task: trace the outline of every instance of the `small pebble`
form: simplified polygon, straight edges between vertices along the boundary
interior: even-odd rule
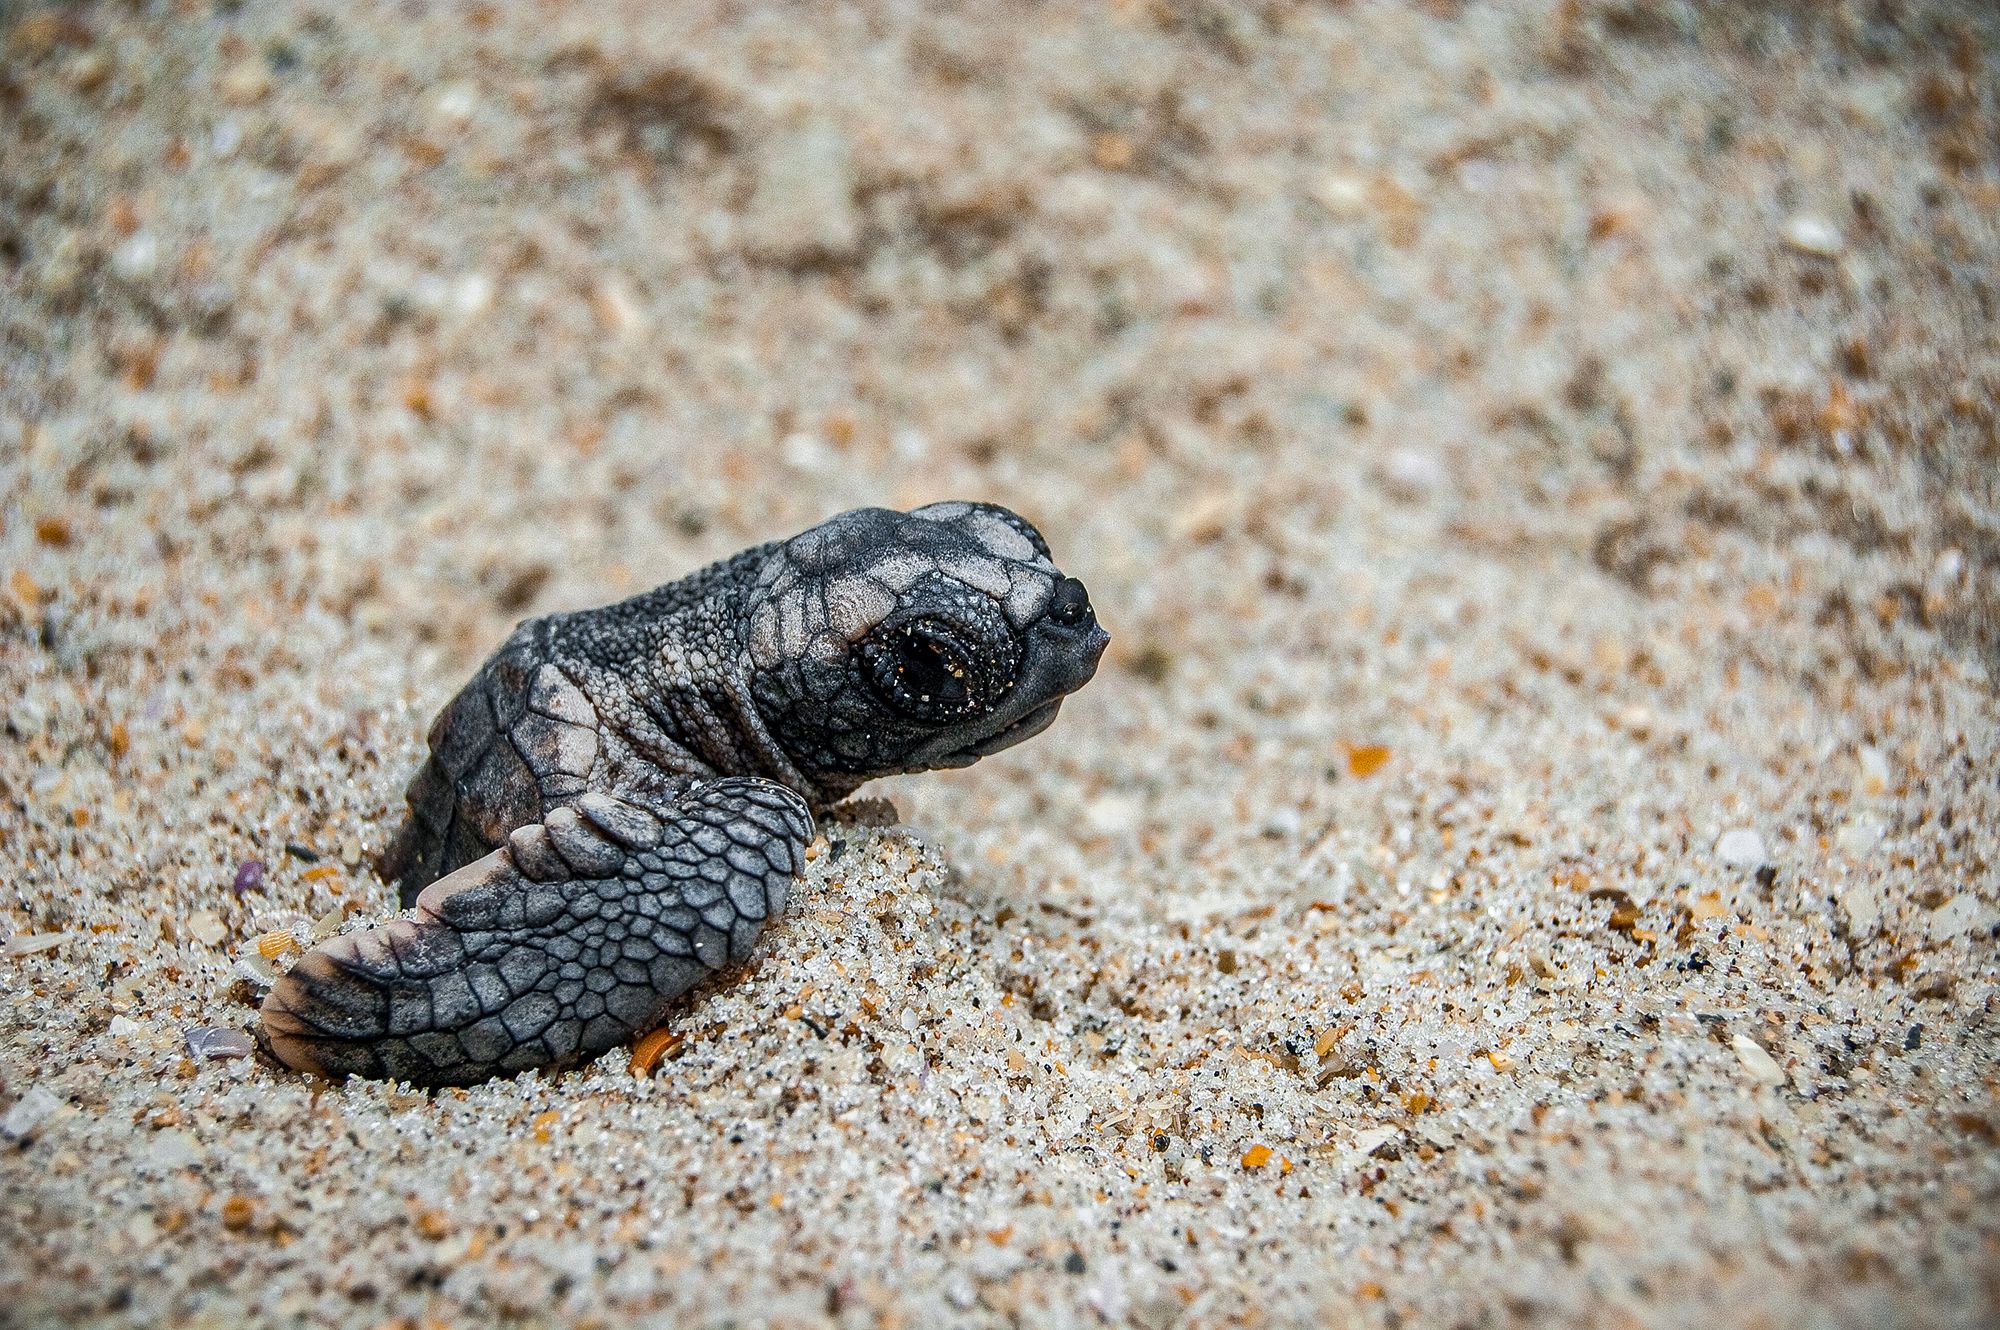
[[[190,1027],[184,1033],[191,1055],[200,1060],[218,1060],[251,1056],[254,1051],[254,1043],[248,1035],[240,1030],[215,1027]]]
[[[1281,839],[1298,836],[1304,822],[1298,809],[1291,807],[1282,807],[1275,810],[1267,817],[1261,830],[1263,835],[1275,839]]]
[[[201,1166],[203,1159],[198,1143],[186,1131],[169,1129],[156,1132],[145,1157],[147,1165],[162,1173]]]
[[[241,863],[235,873],[231,889],[235,896],[240,897],[251,891],[261,891],[265,885],[266,866],[262,860],[251,859]]]
[[[1416,449],[1404,447],[1391,450],[1382,460],[1376,470],[1376,479],[1383,489],[1392,496],[1401,500],[1413,502],[1441,489],[1448,483],[1449,477],[1443,465],[1430,453]]]
[[[787,264],[851,253],[861,240],[862,217],[855,205],[857,182],[853,143],[836,123],[816,118],[774,138],[762,153],[745,223],[749,250],[767,259]]]
[[[1873,883],[1863,881],[1848,887],[1838,893],[1837,902],[1846,922],[1848,934],[1855,938],[1864,938],[1872,934],[1880,919],[1882,901]]]
[[[1715,846],[1716,857],[1725,865],[1743,868],[1760,866],[1769,860],[1765,842],[1760,833],[1751,828],[1733,828],[1724,832],[1718,839]]]
[[[12,1142],[21,1142],[27,1140],[61,1105],[61,1100],[45,1088],[37,1086],[30,1089],[0,1117],[0,1137]]]
[[[433,95],[431,104],[434,114],[441,119],[454,124],[462,125],[471,119],[478,109],[478,88],[468,81],[459,80],[445,83]]]
[[[1085,821],[1093,830],[1106,835],[1117,835],[1134,830],[1140,825],[1144,812],[1141,802],[1133,796],[1121,794],[1104,794],[1090,801],[1085,807]]]
[[[1172,534],[1178,540],[1202,543],[1219,540],[1228,528],[1236,514],[1237,502],[1234,495],[1218,491],[1205,494],[1188,501],[1175,515],[1172,522]]]
[[[221,1208],[221,1218],[224,1229],[233,1232],[240,1232],[249,1228],[255,1217],[256,1210],[255,1203],[251,1198],[240,1194],[233,1194],[225,1199]]]
[[[806,431],[795,431],[781,440],[780,453],[787,465],[797,470],[810,472],[831,464],[834,459],[833,452],[815,435]]]
[[[613,273],[600,280],[591,295],[591,308],[599,328],[618,339],[629,339],[646,330],[647,318],[644,308],[627,283]]]
[[[1962,893],[1952,897],[1932,912],[1926,926],[1927,935],[1937,942],[1960,936],[1989,933],[2000,924],[2000,914],[1988,907],[1976,896],[1969,893]]]
[[[1731,1048],[1746,1071],[1757,1081],[1763,1084],[1774,1086],[1782,1084],[1785,1079],[1784,1073],[1769,1053],[1760,1045],[1746,1035],[1738,1034],[1731,1038]]]
[[[1392,1127],[1376,1127],[1356,1133],[1353,1143],[1355,1149],[1365,1155],[1371,1155],[1377,1150],[1396,1139],[1399,1133],[1397,1129]]]
[[[160,1239],[159,1226],[150,1213],[143,1211],[137,1211],[125,1222],[124,1230],[128,1241],[136,1248],[144,1248],[152,1245]]]
[[[1794,251],[1819,257],[1836,257],[1844,250],[1844,239],[1837,227],[1823,218],[1809,214],[1797,214],[1788,220],[1783,227],[1782,235],[1785,245]]]
[[[1883,828],[1879,822],[1870,817],[1854,817],[1845,822],[1835,834],[1834,845],[1851,859],[1857,859],[1875,847],[1882,838]]]
[[[112,252],[111,266],[116,275],[128,281],[139,282],[151,277],[157,268],[158,258],[158,241],[150,232],[140,231],[132,236]]]
[[[272,81],[264,61],[254,58],[247,58],[239,61],[223,74],[218,87],[224,101],[233,105],[247,105],[260,100],[270,91]]]
[[[107,57],[100,52],[86,52],[73,58],[69,63],[65,72],[70,84],[80,93],[91,93],[101,86],[111,74],[111,64]]]
[[[73,940],[73,935],[67,932],[18,935],[10,938],[5,942],[4,952],[9,957],[25,956],[53,950]]]
[[[1390,749],[1382,745],[1346,745],[1348,771],[1353,777],[1364,778],[1374,775],[1387,763],[1391,755]]]
[[[1313,199],[1332,217],[1345,220],[1363,216],[1367,210],[1370,193],[1369,182],[1362,177],[1345,174],[1330,174],[1316,182],[1310,192]]]
[[[1864,799],[1878,799],[1888,791],[1890,771],[1886,757],[1877,747],[1863,745],[1858,754],[1858,771],[1855,792]]]
[[[222,943],[228,936],[227,927],[217,915],[207,910],[196,910],[187,917],[187,935],[200,944],[213,947]]]

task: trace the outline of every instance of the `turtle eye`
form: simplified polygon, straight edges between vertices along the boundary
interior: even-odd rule
[[[897,626],[865,642],[861,654],[873,688],[883,700],[902,713],[925,720],[946,720],[967,716],[984,708],[971,663],[972,653],[947,624],[935,619],[916,619]]]

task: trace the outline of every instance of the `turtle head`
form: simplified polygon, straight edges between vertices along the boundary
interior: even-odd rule
[[[1064,697],[1090,680],[1109,638],[1096,621],[1083,583],[1058,571],[1039,532],[1023,518],[997,505],[949,501],[902,513],[873,507],[841,514],[776,547],[744,603],[741,625],[753,696],[762,719],[799,772],[824,790],[845,792],[872,776],[969,765],[1038,733],[1053,721]]]

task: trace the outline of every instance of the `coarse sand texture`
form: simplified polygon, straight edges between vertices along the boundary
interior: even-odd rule
[[[1991,3],[1269,0],[1056,0],[1028,3],[0,1],[0,1326],[1193,1327],[1980,1327],[2000,1323],[2000,16]],[[447,1089],[302,1077],[255,1052],[257,1001],[304,949],[393,912],[396,889],[375,874],[433,716],[522,618],[612,602],[847,509],[959,498],[1005,504],[1037,525],[1113,637],[1100,669],[1047,732],[965,770],[874,782],[820,823],[802,876],[746,966],[696,988],[656,1034],[574,1069]]]

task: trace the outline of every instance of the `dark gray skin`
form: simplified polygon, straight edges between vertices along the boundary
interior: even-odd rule
[[[877,776],[967,765],[1046,729],[1066,696],[1089,680],[1107,642],[1081,583],[1061,575],[1033,526],[1000,506],[954,502],[904,512],[858,509],[616,605],[524,622],[435,720],[427,762],[408,789],[409,816],[381,861],[410,912],[381,927],[328,939],[278,981],[262,1005],[264,1046],[290,1067],[327,1076],[360,1075],[434,1085],[463,1084],[594,1056],[659,1025],[674,1001],[712,973],[747,960],[765,921],[781,910],[814,832],[813,815]]]

